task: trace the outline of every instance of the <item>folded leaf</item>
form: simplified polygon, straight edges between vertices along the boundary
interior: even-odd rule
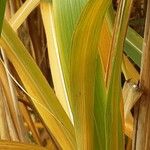
[[[105,13],[110,4],[111,1],[105,0],[100,1],[98,0],[90,0],[83,12],[79,21],[76,27],[75,34],[74,32],[73,42],[71,50],[71,90],[73,106],[73,111],[75,127],[76,137],[77,139],[78,149],[93,149],[94,129],[94,109],[95,83],[96,71],[98,51],[98,43],[100,38],[100,34]],[[102,79],[103,82],[98,82],[100,83],[102,87],[104,87],[104,79]],[[100,70],[101,76],[103,71],[102,66],[99,67]],[[105,134],[105,129],[102,134],[100,135]],[[100,60],[100,65],[102,65],[101,62]],[[99,129],[99,126],[95,126],[98,127]]]

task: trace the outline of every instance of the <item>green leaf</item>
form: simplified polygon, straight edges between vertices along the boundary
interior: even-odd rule
[[[56,33],[57,40],[59,49],[60,56],[63,56],[65,60],[64,60],[67,65],[67,68],[69,68],[68,64],[70,57],[70,50],[72,41],[72,35],[77,24],[77,22],[81,14],[81,12],[85,6],[86,4],[89,0],[63,0],[63,4],[61,0],[55,0],[53,1],[52,2],[53,8],[54,18]]]
[[[72,104],[70,96],[70,61],[71,49],[70,51],[72,40],[72,36],[76,26],[79,18],[84,7],[88,1],[89,0],[63,0],[63,4],[61,0],[55,0],[53,1],[52,2],[52,6],[53,14],[54,24],[56,39],[60,61],[63,77],[64,82],[66,89],[67,95],[71,106],[72,108]],[[50,0],[49,1],[50,3]]]
[[[1,36],[1,32],[3,24],[4,13],[5,11],[6,0],[0,0],[0,34]]]
[[[96,71],[98,51],[98,42],[99,42],[102,25],[106,11],[109,6],[111,2],[112,1],[104,0],[101,1],[97,0],[90,0],[83,12],[78,23],[74,34],[72,47],[71,52],[71,78],[71,90],[73,105],[73,112],[75,127],[78,149],[93,149],[94,143],[93,145],[94,133],[94,107],[95,87],[95,83]],[[102,87],[104,87],[104,82],[100,82]],[[100,70],[100,74],[104,71]],[[105,139],[103,139],[104,141],[100,141],[104,143]],[[98,126],[97,126],[95,127],[102,128]],[[105,130],[103,132],[105,135]],[[98,68],[102,69],[102,67]]]
[[[126,38],[125,47],[125,51],[127,54],[135,63],[136,64],[140,67],[141,65],[142,47],[143,43],[143,38],[135,31],[131,28],[129,26]]]
[[[60,62],[60,59],[58,47],[56,39],[57,39],[55,32],[55,28],[54,23],[52,11],[52,3],[49,1],[42,0],[40,4],[41,8],[42,17],[45,29],[47,39],[48,53],[50,65],[52,76],[54,87],[55,93],[64,109],[70,118],[73,123],[73,121],[72,114],[70,108],[68,97],[64,80],[64,77],[62,71],[63,62]],[[64,73],[67,74],[68,72]],[[65,69],[64,70],[65,72]]]
[[[96,72],[95,85],[95,89],[94,106],[94,126],[95,124],[94,133],[94,149],[103,150],[107,149],[106,148],[106,136],[105,132],[106,128],[105,120],[106,102],[106,97],[107,99],[106,93],[106,89],[104,79],[104,73],[102,67],[102,63],[99,57],[98,56],[97,63]]]

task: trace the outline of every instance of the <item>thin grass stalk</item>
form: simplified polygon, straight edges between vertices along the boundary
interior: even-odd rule
[[[7,103],[7,100],[5,100],[4,104],[5,102],[5,104],[6,118],[9,131],[10,137],[11,140],[14,141],[19,141],[19,140],[16,129],[14,125],[12,117]]]
[[[123,114],[123,110],[121,109],[120,111],[120,104],[122,108],[124,107],[121,104],[120,98],[121,96],[121,67],[123,52],[124,44],[127,31],[129,17],[132,4],[132,0],[121,0],[119,4],[116,16],[115,24],[114,28],[110,54],[108,64],[108,68],[107,74],[108,72],[108,77],[106,81],[106,85],[108,88],[107,105],[106,112],[106,116],[109,116],[109,119],[106,119],[106,133],[107,137],[106,142],[106,148],[109,150],[113,149],[115,150],[119,150],[124,149],[124,137],[123,130],[122,121],[124,118],[122,114]]]
[[[136,64],[140,67],[141,61],[142,50],[142,46],[143,38],[134,30],[130,27],[128,25],[127,35],[125,41],[125,45],[124,49],[128,57],[129,56],[135,63]],[[115,16],[115,13],[112,6],[108,9],[107,17],[106,15],[107,23],[111,32],[113,31],[114,22],[115,18],[114,20]]]
[[[14,121],[18,134],[20,141],[24,142],[28,142],[26,128],[25,130],[23,119],[20,111],[19,106],[18,100],[14,89],[15,89],[15,87],[12,80],[9,75],[7,71],[6,70],[6,74],[8,79],[8,83],[10,90],[10,94],[12,98],[12,101],[9,101],[9,107],[13,116]],[[6,66],[9,71],[8,67],[9,69],[8,61],[3,51],[1,51],[2,53],[3,58]]]
[[[13,114],[10,113],[10,110],[8,105],[8,101],[12,101],[11,94],[10,96],[10,91],[8,83],[8,79],[6,75],[5,69],[2,63],[0,61],[0,72],[1,76],[0,74],[0,79],[2,83],[3,89],[5,94],[4,94],[6,98],[4,102],[6,114],[6,118],[8,125],[10,136],[12,141],[19,141],[19,140],[16,128],[15,127],[13,118]]]
[[[5,97],[3,89],[1,82],[0,80],[0,139],[3,140],[10,140],[10,136],[8,127],[7,122],[5,109],[4,100],[5,102]]]
[[[140,101],[135,108],[135,124],[134,129],[135,127],[134,133],[133,148],[131,149],[136,150],[149,150],[150,148],[150,127],[149,129],[150,123],[150,67],[149,69],[150,63],[150,1],[148,1],[147,7],[147,11],[146,20],[144,37],[143,48],[142,62],[140,63],[142,64],[140,76],[140,86],[143,91],[143,94],[140,100]]]

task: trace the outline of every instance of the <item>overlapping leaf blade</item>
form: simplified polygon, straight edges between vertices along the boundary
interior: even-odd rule
[[[14,66],[31,98],[33,103],[41,116],[45,123],[52,133],[56,139],[63,148],[69,148],[74,149],[76,144],[75,143],[74,130],[72,125],[67,115],[60,104],[54,93],[50,87],[37,66],[19,39],[16,34],[11,28],[9,24],[5,21],[4,22],[4,27],[2,33],[2,37],[0,41],[1,46],[5,49],[6,54]]]
[[[107,135],[107,148],[108,150],[112,149],[119,150],[124,149],[123,139],[122,122],[120,107],[121,89],[121,66],[123,51],[123,47],[125,39],[130,12],[132,1],[130,0],[121,0],[117,14],[114,31],[113,32],[113,38],[111,48],[110,62],[109,69],[108,91],[107,100],[107,104],[106,117],[110,117],[106,119],[106,125],[107,131],[106,129]]]
[[[64,76],[64,75],[68,75],[68,70],[65,70],[65,68],[62,68],[67,64],[65,63],[69,64],[69,62],[64,62],[60,61],[60,55],[58,45],[59,45],[57,40],[54,23],[52,8],[52,3],[53,2],[49,1],[42,0],[40,4],[41,8],[42,16],[44,25],[47,38],[48,51],[48,55],[49,57],[51,70],[53,81],[55,91],[58,98],[61,104],[66,112],[70,118],[73,123],[73,121],[72,114],[69,103],[68,94],[66,86],[68,86],[69,85],[65,85]],[[62,50],[61,54],[64,54],[68,52],[63,49]],[[64,74],[63,75],[63,70],[66,73]],[[68,43],[67,43],[68,45],[70,44]],[[67,17],[66,15],[65,17]],[[66,34],[65,32],[64,34]],[[63,57],[62,55],[61,57]]]
[[[69,0],[64,0],[62,4],[62,1],[60,0],[56,0],[52,2],[53,7],[54,21],[55,21],[56,35],[59,49],[60,55],[64,57],[64,60],[67,65],[67,69],[69,69],[68,63],[70,58],[70,51],[72,36],[74,30],[78,20],[81,14],[81,12],[86,4],[89,0],[73,0],[75,1]]]
[[[111,1],[105,0],[101,1],[97,0],[90,0],[83,12],[79,21],[74,35],[72,47],[71,64],[71,87],[73,106],[73,111],[75,126],[76,135],[77,139],[78,149],[87,149],[85,148],[91,149],[93,148],[94,128],[94,105],[95,87],[96,67],[97,63],[98,49],[98,44],[100,36],[102,25],[107,8],[108,8]],[[103,72],[102,67],[99,67],[100,75],[104,75],[102,74]],[[104,90],[104,78],[103,80],[102,78],[103,82],[99,82],[103,88]],[[102,131],[101,137],[103,133],[104,135],[105,133],[105,129],[104,131],[100,130]],[[103,139],[102,143],[105,143],[105,139]],[[98,126],[97,126],[95,127],[102,128]],[[100,64],[101,66],[101,62],[100,60]],[[105,96],[104,99],[100,99],[105,100]],[[103,112],[103,107],[102,110]]]
[[[106,149],[106,147],[109,149],[106,145],[106,139],[109,137],[113,139],[109,134],[105,134],[105,119],[109,120],[112,116],[104,116],[106,107],[106,93],[105,84],[103,79],[104,75],[103,68],[102,57],[98,58],[98,52],[97,52],[99,37],[104,15],[109,4],[105,4],[104,0],[99,1],[95,0],[91,0],[85,9],[77,25],[77,21],[82,10],[88,0],[74,0],[76,1],[68,0],[63,1],[57,0],[52,1],[50,0],[44,0],[53,4],[53,11],[55,23],[58,48],[60,57],[60,61],[65,81],[66,89],[71,92],[77,87],[77,93],[75,90],[75,97],[73,94],[73,102],[70,96],[70,99],[74,113],[76,133],[78,142],[78,148],[85,147],[91,144],[91,147],[93,147],[93,138],[97,138],[96,139],[95,145],[98,144],[97,149]],[[64,120],[63,116],[67,115],[61,110],[57,115],[57,110],[52,111],[53,105],[50,109],[45,101],[41,103],[37,102],[33,98],[33,102],[36,106],[41,112],[41,114],[46,114],[52,116],[47,118],[48,121],[52,117],[56,126],[62,127],[64,134],[59,130],[65,138],[69,135],[66,143],[64,142],[66,138],[60,142],[57,138],[63,138],[56,135],[56,139],[61,143],[61,146],[74,149],[76,146],[75,139],[74,141],[75,136],[72,129],[73,129],[72,125],[67,117],[65,117],[67,123],[63,125]],[[108,95],[108,99],[113,99],[113,96],[112,87],[120,81],[114,83],[112,79],[112,84],[109,89]],[[82,126],[82,122],[85,127],[91,128],[91,133],[83,135],[82,129],[84,130],[84,127],[80,130],[80,126]],[[26,87],[28,91],[31,90],[30,95],[36,99],[38,94],[33,94],[36,90],[33,92],[32,86],[30,87]],[[82,119],[82,113],[85,115],[90,114],[87,118],[87,122]],[[119,109],[119,88],[114,91],[118,93],[118,102],[116,105]],[[71,47],[71,41],[74,30],[75,32],[72,50]],[[71,91],[69,88],[69,84],[70,72],[71,74]],[[129,40],[128,42],[132,48],[137,50],[137,47],[132,45]],[[85,137],[86,141],[79,139],[80,135]],[[98,10],[102,4],[101,14]],[[71,59],[70,59],[70,55],[73,49],[73,53]],[[6,47],[10,50],[8,45],[3,43]],[[71,71],[70,68],[70,60],[73,61],[71,64]],[[121,125],[121,120],[119,117],[119,125]],[[9,58],[12,58],[11,54],[8,54]],[[121,143],[123,137],[121,137],[119,142]],[[21,76],[23,80],[23,77],[26,81],[26,77]],[[59,106],[58,109],[62,110],[61,106]],[[113,141],[117,142],[118,137]],[[57,100],[55,96],[51,98]],[[93,7],[93,11],[89,11],[91,10],[92,5]],[[119,69],[117,74],[121,73]],[[70,130],[68,134],[68,125]],[[56,115],[57,119],[52,115]],[[122,126],[119,126],[120,131]],[[72,138],[71,142],[68,141]],[[89,122],[89,126],[86,126]],[[88,138],[91,134],[91,136],[88,140]],[[55,130],[51,131],[54,133]],[[52,128],[50,125],[48,127]],[[83,100],[83,103],[80,102]],[[105,3],[109,3],[108,1]],[[81,112],[85,110],[85,112]],[[63,115],[61,116],[61,112]],[[74,104],[76,107],[75,109]],[[112,77],[113,80],[113,74]]]
[[[140,67],[141,62],[142,48],[143,39],[135,30],[130,27],[128,27],[127,32],[126,38],[125,41],[125,48],[124,50],[127,54],[135,63],[136,64]],[[115,18],[114,9],[113,11],[112,5],[108,10],[106,18],[107,18],[107,21],[110,31],[113,31],[114,22]]]
[[[60,61],[63,77],[64,83],[66,88],[67,96],[68,94],[68,99],[70,102],[71,108],[72,106],[72,104],[70,96],[70,69],[70,51],[72,40],[72,36],[76,26],[77,22],[84,7],[88,1],[89,0],[64,0],[62,4],[62,1],[60,0],[54,0],[56,1],[52,1],[52,6],[54,22],[56,38],[58,50]]]
[[[35,8],[37,7],[40,2],[40,0],[26,0],[23,4],[12,17],[9,21],[9,24],[10,22],[12,28],[16,31],[25,20],[28,16],[34,9]]]

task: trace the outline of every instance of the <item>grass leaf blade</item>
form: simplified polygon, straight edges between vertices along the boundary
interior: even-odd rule
[[[117,14],[113,37],[111,48],[110,64],[109,73],[108,91],[107,104],[106,117],[108,117],[106,121],[107,135],[107,149],[109,150],[113,149],[118,150],[124,149],[123,139],[122,122],[121,114],[120,109],[121,89],[121,85],[120,81],[121,77],[121,68],[123,51],[123,47],[125,39],[130,12],[132,1],[130,0],[121,0],[120,3]]]
[[[93,138],[94,136],[93,131],[94,127],[93,123],[94,115],[93,111],[94,107],[94,98],[95,94],[94,89],[95,85],[96,67],[97,63],[98,49],[99,36],[101,31],[103,21],[107,8],[108,8],[111,1],[105,0],[101,1],[97,0],[90,0],[83,12],[79,21],[74,35],[72,47],[71,51],[72,55],[71,60],[71,83],[72,99],[74,108],[73,111],[75,126],[76,135],[78,147],[78,149],[92,149],[93,147]]]
[[[5,10],[6,0],[0,0],[0,34],[1,36],[2,24],[3,26],[3,21]]]
[[[3,47],[7,56],[14,66],[20,77],[36,108],[39,112],[42,118],[49,129],[55,137],[59,144],[64,148],[70,148],[74,149],[75,143],[73,126],[70,120],[60,104],[53,91],[48,84],[48,83],[35,63],[24,46],[10,26],[7,22],[8,21],[4,21],[4,27],[2,33],[2,37],[0,41],[1,46]],[[13,38],[11,38],[12,36],[13,34]]]

